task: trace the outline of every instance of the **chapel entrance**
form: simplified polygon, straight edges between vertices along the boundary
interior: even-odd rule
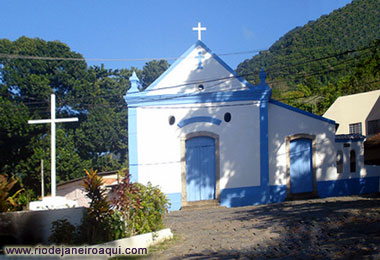
[[[216,197],[216,150],[215,139],[207,136],[199,136],[186,140],[186,186],[187,202],[207,200],[214,200]]]
[[[313,177],[312,146],[312,140],[304,138],[301,138],[290,141],[290,193],[295,194],[306,193],[313,192]]]

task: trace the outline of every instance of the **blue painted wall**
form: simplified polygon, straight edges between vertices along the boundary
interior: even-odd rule
[[[259,186],[255,187],[247,187],[227,189],[221,190],[220,203],[222,206],[231,207],[236,207],[281,202],[285,201],[287,193],[287,189],[286,185],[276,185],[272,186],[269,186],[269,194],[266,189]],[[328,197],[333,197],[366,194],[379,192],[379,182],[380,177],[370,177],[366,178],[346,179],[343,180],[325,181],[317,182],[317,188],[319,197],[323,198]]]
[[[170,194],[166,194],[166,195],[169,200],[170,204],[169,211],[173,211],[180,210],[182,205],[181,200],[181,193],[168,193]]]
[[[345,196],[362,194],[379,192],[379,177],[370,177],[366,178],[345,179],[341,180],[327,181],[317,182],[317,188],[319,196],[322,197]]]

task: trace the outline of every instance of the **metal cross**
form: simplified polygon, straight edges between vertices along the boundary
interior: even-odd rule
[[[204,27],[201,27],[201,23],[199,21],[198,23],[198,27],[193,27],[193,31],[198,31],[198,40],[201,40],[201,31],[204,31],[208,28]]]
[[[37,124],[50,123],[51,125],[51,197],[55,197],[56,195],[56,128],[55,124],[57,123],[68,122],[74,122],[78,121],[78,118],[62,118],[56,119],[56,112],[55,114],[56,107],[55,98],[55,94],[51,94],[51,119],[33,120],[28,120],[29,125],[30,124]]]

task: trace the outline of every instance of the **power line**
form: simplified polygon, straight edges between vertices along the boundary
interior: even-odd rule
[[[234,75],[226,77],[206,80],[202,80],[194,81],[176,85],[156,89],[144,90],[149,92],[153,91],[157,91],[175,88],[186,86],[188,85],[203,84],[216,81],[229,80],[227,79],[239,78],[243,80],[244,80],[244,78],[252,75],[256,75],[261,72],[254,72],[250,73],[246,73],[241,75]],[[278,68],[273,68],[265,71],[265,73],[270,73],[273,71],[277,71],[283,69],[287,69],[290,67],[294,67],[314,62],[320,61],[337,57],[344,55],[369,49],[375,47],[373,46],[369,46],[360,49],[354,50],[349,50],[320,58],[318,58],[294,64],[282,66]],[[141,92],[139,91],[135,91],[131,92],[128,92],[128,94],[136,94]]]
[[[174,88],[183,87],[188,85],[203,84],[218,81],[226,81],[235,78],[239,78],[243,79],[244,76],[256,75],[258,72],[243,74],[242,76],[238,75],[238,76],[234,75],[226,77],[213,79],[209,79],[193,81],[185,83],[161,88],[157,89],[146,90],[147,92],[152,91],[160,91]],[[301,65],[305,64],[319,61],[352,53],[369,49],[374,46],[370,46],[359,49],[355,50],[349,50],[339,53],[320,58],[318,58],[291,65],[282,66],[275,71],[287,68]],[[96,98],[103,97],[121,97],[123,94],[115,94],[113,95],[99,95],[95,97],[90,97],[77,98],[74,100],[83,100]],[[321,70],[308,74],[300,76],[299,77],[295,76],[295,78],[304,77],[308,77],[320,74],[329,71],[334,71],[334,69],[328,69],[326,70]],[[349,61],[350,61],[356,58],[351,58],[351,59],[343,61],[337,64],[333,65],[334,66],[340,65]],[[282,82],[281,80],[279,81],[275,81],[269,82],[272,84]],[[141,93],[137,91],[132,92],[127,92],[129,94]],[[36,98],[26,97],[21,97],[28,99],[33,99],[37,100]],[[46,102],[35,102],[36,104],[38,103],[42,104],[46,104]],[[214,87],[216,85],[224,83],[220,82],[210,87]],[[265,72],[270,72],[276,69],[270,69]],[[66,99],[62,99],[59,101],[64,102]],[[227,90],[235,90],[229,87]],[[146,102],[151,102],[155,100],[149,100]],[[65,106],[65,103],[61,104]],[[212,93],[211,91],[207,93]],[[174,97],[178,98],[179,96]],[[17,95],[13,95],[17,97]],[[188,96],[188,94],[185,95]]]
[[[106,62],[108,61],[113,62],[136,61],[142,61],[165,60],[171,60],[184,59],[188,57],[163,57],[157,58],[159,57],[153,58],[81,58],[59,57],[36,56],[35,56],[15,54],[10,54],[0,53],[0,58],[13,59],[18,59],[37,60],[60,61],[95,61]],[[233,52],[217,54],[215,55],[222,56],[227,56],[247,54],[251,53],[255,53],[263,51],[264,50],[249,50],[245,51]]]

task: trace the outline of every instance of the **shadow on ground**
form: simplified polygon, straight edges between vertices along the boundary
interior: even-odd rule
[[[283,259],[380,259],[380,196],[376,195],[358,196],[354,199],[348,197],[286,202],[282,203],[230,209],[233,212],[227,214],[220,211],[222,215],[219,221],[215,218],[215,222],[226,223],[240,223],[240,227],[244,229],[241,238],[251,235],[250,244],[235,245],[234,249],[228,250],[220,249],[216,250],[212,249],[192,253],[188,251],[179,257],[175,256],[167,258],[170,259]],[[205,216],[214,217],[213,212],[208,215],[205,211]],[[231,241],[232,245],[240,242],[238,241]]]

